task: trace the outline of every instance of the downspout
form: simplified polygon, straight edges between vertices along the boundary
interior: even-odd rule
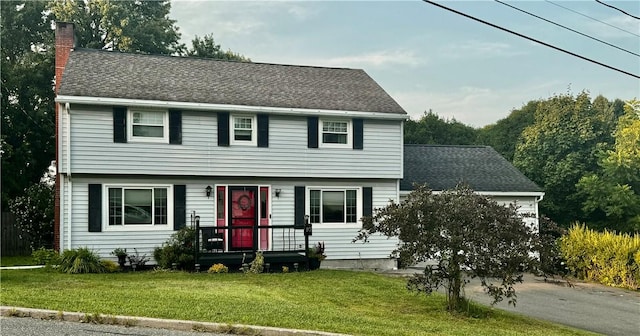
[[[539,206],[539,202],[541,202],[544,198],[544,194],[541,194],[540,196],[536,198],[535,203],[536,221],[536,225],[539,233],[540,227],[540,219]]]
[[[68,208],[69,212],[67,230],[67,235],[68,249],[72,249],[72,242],[71,238],[72,230],[72,222],[71,220],[73,212],[72,211],[72,199],[73,191],[71,177],[71,167],[70,163],[71,157],[71,149],[70,144],[71,132],[70,125],[71,127],[70,118],[71,118],[70,111],[70,104],[66,102],[65,106],[66,124],[66,149],[67,147],[66,156],[66,160],[67,174],[69,186],[68,195],[69,195],[68,202]]]

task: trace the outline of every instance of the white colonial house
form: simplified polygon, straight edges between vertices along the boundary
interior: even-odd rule
[[[328,263],[340,261],[344,265],[363,265],[367,267],[394,267],[396,262],[388,257],[398,241],[377,235],[369,244],[351,242],[361,227],[361,218],[392,200],[398,200],[403,158],[403,123],[408,114],[363,70],[228,61],[155,55],[146,55],[73,48],[73,24],[57,23],[56,36],[58,209],[56,225],[56,244],[60,250],[88,246],[107,259],[115,248],[135,249],[149,255],[178,229],[199,220],[201,250],[229,258],[263,249],[267,258],[293,258],[304,254],[305,242],[304,232],[305,220],[312,225],[311,243],[325,242]]]

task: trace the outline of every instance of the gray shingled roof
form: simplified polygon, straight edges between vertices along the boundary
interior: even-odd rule
[[[542,192],[541,188],[536,185],[491,147],[485,146],[452,146],[430,145],[404,145],[404,178],[400,184],[400,190],[412,190],[414,183],[427,183],[432,190],[444,190],[453,188],[461,182],[467,183],[476,191],[525,192]]]
[[[76,49],[71,53],[63,75],[59,95],[136,99],[273,107],[375,112],[406,114],[402,107],[392,98],[370,77],[363,70],[351,69],[236,62],[207,59],[134,54],[84,49]]]

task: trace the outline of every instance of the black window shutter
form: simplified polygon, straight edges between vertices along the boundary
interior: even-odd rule
[[[353,149],[363,149],[363,119],[353,119]]]
[[[318,148],[318,117],[308,117],[308,148]]]
[[[295,219],[294,226],[297,228],[304,228],[305,220],[305,186],[295,186],[294,193],[294,207]]]
[[[218,146],[229,146],[229,112],[218,112]]]
[[[257,135],[258,133],[257,146],[260,147],[269,147],[269,120],[268,115],[264,114],[257,114]]]
[[[127,108],[125,107],[113,107],[113,135],[114,143],[127,143],[127,132],[126,134],[127,126],[126,122]]]
[[[186,226],[186,185],[174,185],[174,230],[178,230]]]
[[[363,187],[363,216],[372,216],[373,212],[372,188],[373,187]]]
[[[88,187],[89,214],[88,215],[88,232],[102,232],[102,184],[89,184]]]
[[[169,144],[182,144],[182,114],[180,110],[169,110]]]

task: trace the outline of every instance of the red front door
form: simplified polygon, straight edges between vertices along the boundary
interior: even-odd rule
[[[257,246],[257,221],[258,217],[257,204],[257,187],[229,187],[229,216],[231,229],[230,230],[230,236],[231,250],[254,250]]]

